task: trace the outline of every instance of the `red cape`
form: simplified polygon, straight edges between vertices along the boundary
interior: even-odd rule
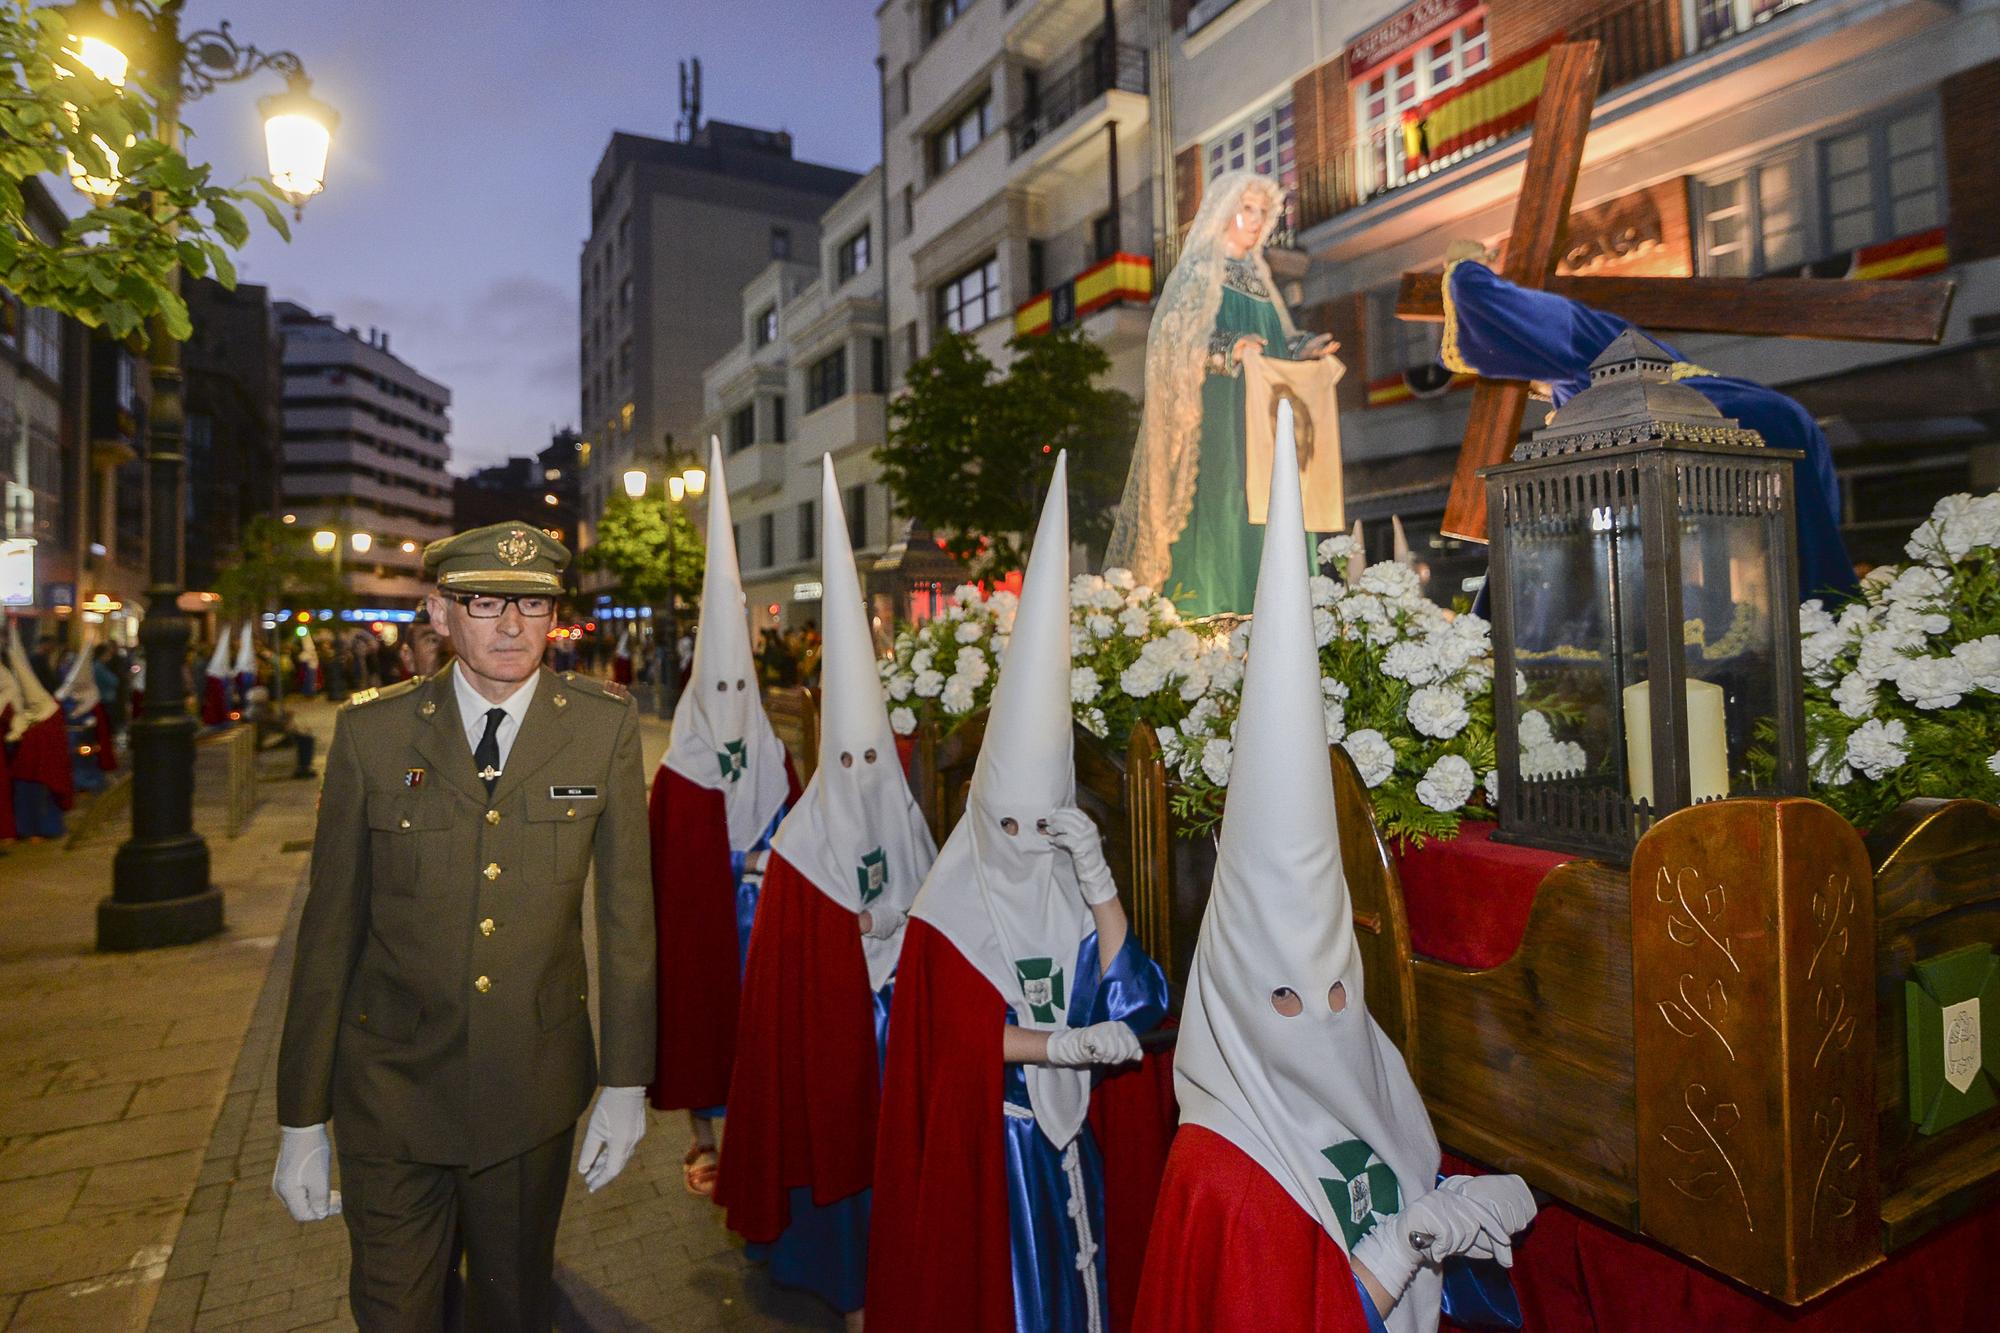
[[[630,657],[613,657],[611,678],[616,683],[622,685],[630,685],[633,677],[633,666]]]
[[[221,678],[210,675],[204,677],[203,695],[201,710],[201,722],[207,726],[218,726],[228,721],[228,682]]]
[[[727,1102],[738,1025],[740,952],[724,793],[696,784],[663,765],[650,796],[651,860],[656,909],[658,1029],[655,1081],[650,1090],[652,1105],[661,1110],[710,1108]],[[788,802],[797,800],[798,786],[787,757]]]
[[[767,865],[742,986],[734,1068],[728,1091],[728,1130],[715,1197],[732,1229],[751,1242],[774,1242],[790,1221],[789,1190],[810,1186],[815,1204],[828,1205],[867,1189],[872,1181],[879,1095],[878,1060],[868,973],[856,914],[838,905],[790,863],[774,854]]]
[[[0,840],[10,840],[18,836],[14,819],[12,793],[12,769],[4,744],[0,744]],[[0,738],[4,738],[13,710],[11,705],[0,709]]]
[[[1268,1173],[1227,1139],[1199,1126],[1182,1127],[1169,1157],[1146,1259],[1135,1326],[1152,1333],[1256,1333],[1278,1328],[1294,1333],[1366,1333],[1367,1324],[1346,1254]]]
[[[867,1319],[874,1333],[923,1333],[938,1329],[1015,1333],[1008,1221],[1009,1185],[1004,1162],[1001,1041],[1007,1005],[991,984],[933,927],[914,919],[907,930],[897,974],[883,1091],[871,1226]],[[1168,1061],[1150,1056],[1138,1069],[1099,1084],[1090,1111],[1105,1164],[1107,1281],[1112,1297],[1112,1328],[1130,1328],[1129,1295],[1136,1287],[1152,1195],[1158,1184],[1158,1149],[1172,1134],[1171,1097],[1161,1098]]]
[[[93,744],[94,750],[93,755],[97,768],[104,772],[116,772],[118,767],[114,734],[111,728],[108,709],[101,700],[93,709],[95,730]]]
[[[58,809],[68,812],[74,805],[74,779],[66,717],[59,710],[29,727],[18,743],[11,765],[13,780],[35,782],[48,787]]]

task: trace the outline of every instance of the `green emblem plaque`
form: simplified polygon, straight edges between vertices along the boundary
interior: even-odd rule
[[[1348,1251],[1382,1219],[1401,1211],[1400,1189],[1394,1174],[1365,1141],[1354,1138],[1320,1150],[1336,1172],[1335,1179],[1320,1178],[1320,1182],[1340,1222]]]
[[[747,770],[747,747],[744,741],[739,739],[726,742],[723,749],[716,753],[722,778],[731,783],[735,783]]]
[[[1017,959],[1016,970],[1034,1021],[1047,1024],[1055,1023],[1065,1014],[1067,1005],[1063,969],[1050,958]]]
[[[1905,985],[1908,1062],[1908,1113],[1922,1134],[1934,1135],[1985,1111],[2000,1102],[2000,1043],[1985,1045],[1982,1030],[1983,1018],[2000,1018],[2000,959],[1989,944],[1968,945],[1914,964]]]
[[[881,895],[886,886],[888,872],[885,852],[879,846],[862,857],[856,870],[861,902],[864,908]]]

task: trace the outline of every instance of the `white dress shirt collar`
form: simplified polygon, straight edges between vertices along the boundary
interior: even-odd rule
[[[478,693],[469,682],[462,663],[454,663],[451,673],[461,719],[470,749],[475,750],[484,734],[487,711],[496,707],[505,711],[506,716],[500,724],[497,738],[503,770],[535,693],[541,673],[539,669],[520,685],[512,695],[496,704]]]

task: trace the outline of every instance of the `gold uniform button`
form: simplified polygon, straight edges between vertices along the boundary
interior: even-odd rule
[[[411,821],[407,818],[402,818],[399,822],[399,827],[406,830],[411,827]]]
[[[576,815],[576,810],[574,806],[566,807],[565,813],[565,817],[573,819]]]
[[[492,983],[486,975],[479,975],[474,982],[475,989],[482,994],[490,991]]]
[[[484,876],[490,881],[497,880],[500,876],[502,872],[497,863],[490,863],[483,872]]]
[[[501,813],[497,810],[488,809],[485,813],[485,820],[490,825],[497,825],[501,819]]]
[[[496,928],[495,922],[490,918],[485,918],[479,924],[479,928],[483,936],[491,936],[494,932]]]

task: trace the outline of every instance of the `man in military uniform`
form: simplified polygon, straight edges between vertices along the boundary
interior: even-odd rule
[[[272,1188],[299,1221],[344,1212],[352,1246],[352,1313],[363,1330],[440,1328],[447,1284],[464,1254],[466,1326],[482,1330],[550,1328],[555,1241],[576,1121],[602,1082],[577,1165],[593,1191],[620,1173],[645,1130],[644,1087],[653,1079],[655,1046],[654,930],[645,785],[637,710],[624,690],[586,677],[554,674],[541,664],[569,551],[530,523],[507,523],[465,532],[425,549],[429,615],[458,657],[434,676],[357,694],[340,713],[330,748],[278,1071],[282,1144]],[[595,864],[600,1050],[593,1052],[581,914],[585,878]],[[328,1119],[337,1130],[341,1193],[331,1190]]]

